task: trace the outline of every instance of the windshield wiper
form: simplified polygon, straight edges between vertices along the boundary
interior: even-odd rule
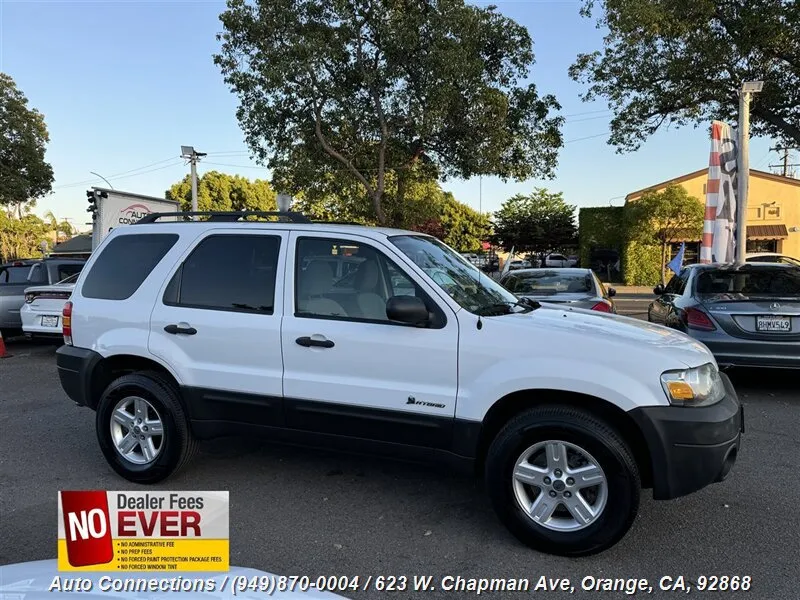
[[[541,307],[541,304],[537,301],[526,298],[522,298],[516,301],[501,302],[489,304],[478,308],[476,312],[479,316],[490,316],[496,314],[501,315],[510,313],[510,308],[516,306],[524,308],[526,313]],[[508,312],[496,312],[502,310]]]

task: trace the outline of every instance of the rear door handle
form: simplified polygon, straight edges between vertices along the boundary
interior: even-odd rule
[[[194,335],[198,332],[195,328],[191,327],[182,327],[178,325],[174,324],[170,324],[164,327],[164,331],[171,334],[177,334]]]
[[[296,338],[296,343],[304,347],[312,347],[332,348],[336,344],[331,340],[321,340],[313,339],[308,336]]]

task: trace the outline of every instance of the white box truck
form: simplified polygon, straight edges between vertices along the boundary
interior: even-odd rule
[[[132,224],[147,215],[158,212],[165,213],[172,213],[180,211],[180,206],[178,202],[155,197],[109,189],[94,187],[86,193],[90,203],[89,212],[93,212],[92,250],[96,248],[110,231],[117,227]],[[177,220],[177,218],[166,218],[163,220]]]

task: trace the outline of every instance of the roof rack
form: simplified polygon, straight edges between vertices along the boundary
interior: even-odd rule
[[[192,221],[189,217],[200,216],[208,216],[210,222],[236,222],[247,217],[280,217],[294,223],[311,223],[312,221],[306,216],[301,213],[295,212],[285,212],[275,211],[271,212],[261,211],[191,211],[189,212],[164,212],[152,213],[141,218],[134,224],[145,224],[154,223],[163,218],[168,217],[182,217],[184,221]]]

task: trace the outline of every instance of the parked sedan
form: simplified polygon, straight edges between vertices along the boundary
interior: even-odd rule
[[[25,303],[20,310],[23,331],[27,337],[58,337],[62,336],[61,317],[64,305],[70,297],[79,276],[79,272],[53,285],[49,286],[36,286],[25,289]]]
[[[590,269],[572,268],[535,268],[515,271],[504,276],[499,283],[518,297],[523,297],[541,302],[553,303],[610,313],[617,313],[613,298],[617,292],[612,288],[607,288]]]
[[[688,265],[665,286],[657,286],[654,290],[658,297],[648,308],[648,320],[681,330],[705,344],[714,354],[720,366],[752,366],[800,368],[800,267],[778,263],[747,263],[740,265]]]
[[[0,265],[0,330],[6,338],[21,332],[22,327],[20,315],[20,310],[25,302],[25,290],[30,287],[38,285],[48,285],[56,283],[81,270],[86,260],[74,259],[46,258],[48,259],[26,259]]]

